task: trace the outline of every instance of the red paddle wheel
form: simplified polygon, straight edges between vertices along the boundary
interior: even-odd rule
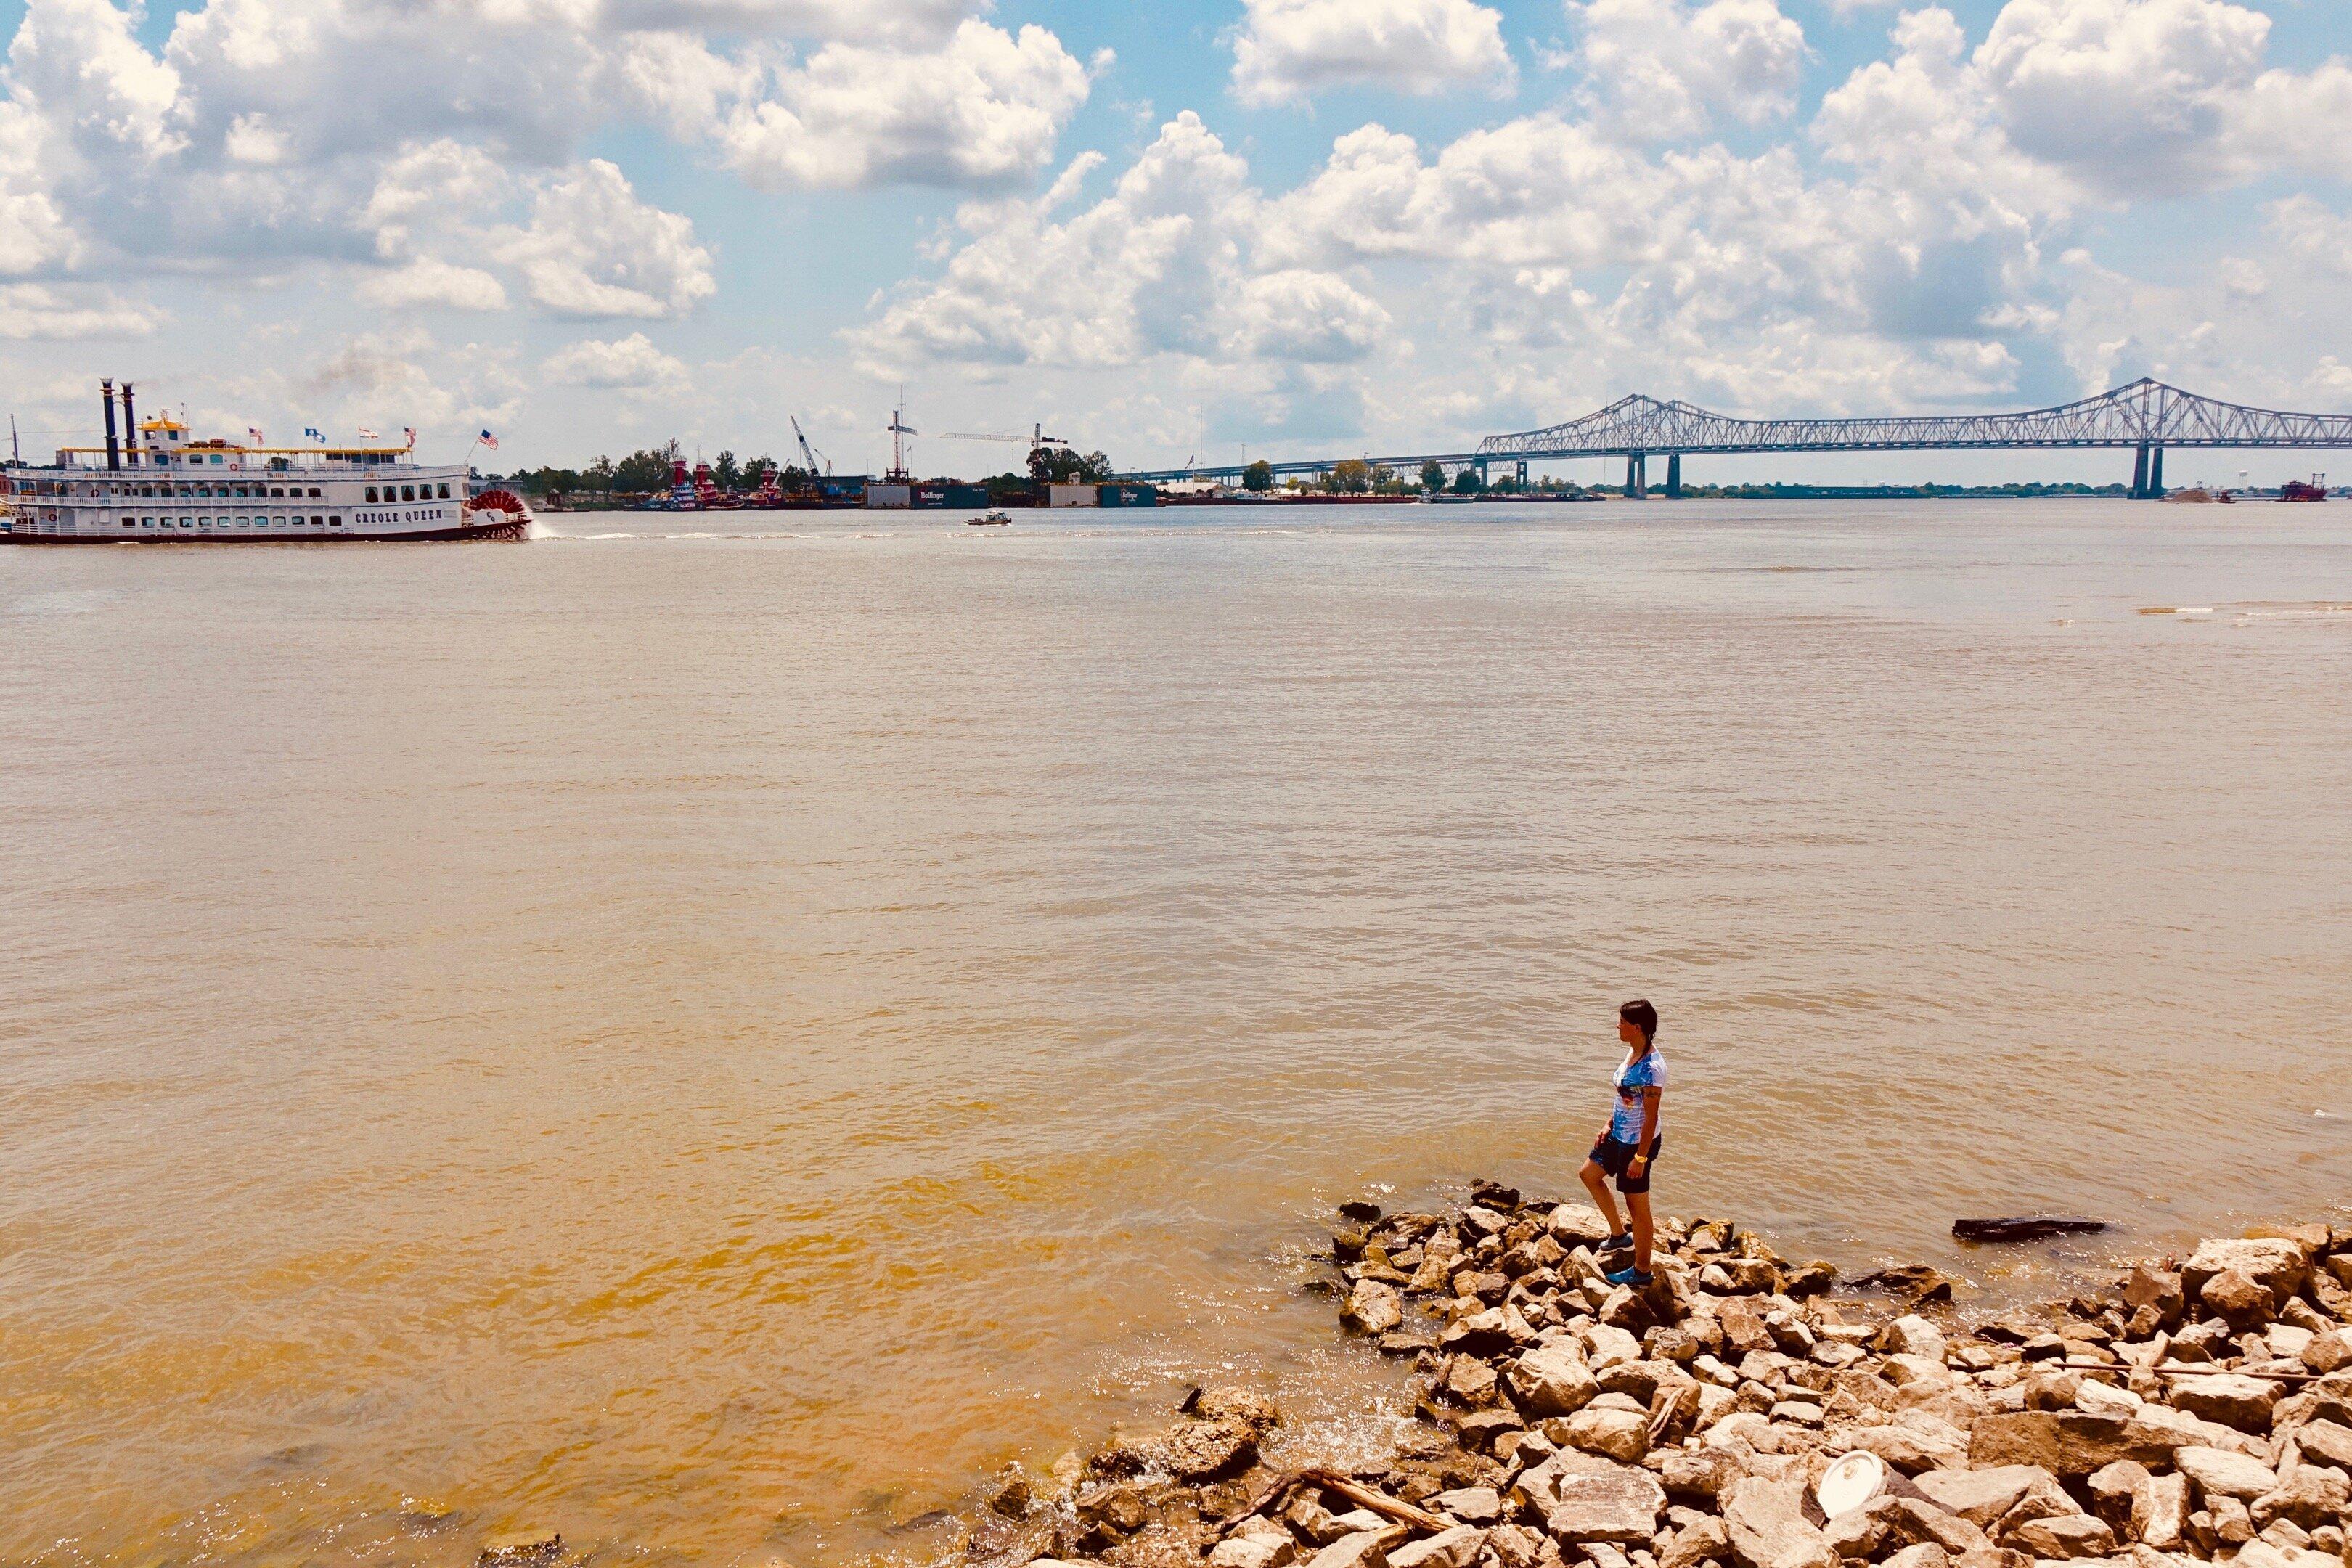
[[[505,489],[492,489],[472,498],[464,504],[464,521],[476,537],[504,539],[526,538],[530,521],[528,507],[516,494]]]

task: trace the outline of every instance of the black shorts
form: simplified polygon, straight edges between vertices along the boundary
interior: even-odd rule
[[[1630,1177],[1627,1173],[1634,1150],[1633,1144],[1619,1142],[1605,1132],[1593,1145],[1589,1158],[1614,1179],[1619,1192],[1628,1194],[1646,1194],[1650,1189],[1650,1177],[1663,1143],[1663,1134],[1654,1137],[1649,1146],[1647,1161],[1639,1177]]]

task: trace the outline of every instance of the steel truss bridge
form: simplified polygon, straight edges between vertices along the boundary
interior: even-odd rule
[[[2093,397],[2022,413],[1813,419],[1746,419],[1724,416],[1685,403],[1633,395],[1570,422],[1526,432],[1489,437],[1471,451],[1360,458],[1370,465],[1413,474],[1433,460],[1447,469],[1475,468],[1485,478],[1495,464],[1511,465],[1524,482],[1528,462],[1551,458],[1625,457],[1628,494],[1647,494],[1646,461],[1652,455],[1666,458],[1664,491],[1679,495],[1681,456],[1701,454],[2063,448],[2131,448],[2137,452],[2132,496],[2152,498],[2163,490],[2163,454],[2167,447],[2352,449],[2352,416],[2294,413],[2227,404],[2145,378]],[[1120,478],[1146,481],[1241,478],[1244,464],[1133,473]],[[1275,475],[1326,474],[1340,458],[1269,463]]]

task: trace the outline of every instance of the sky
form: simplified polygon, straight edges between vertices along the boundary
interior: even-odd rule
[[[0,1],[0,395],[32,458],[97,431],[100,375],[137,382],[142,410],[185,405],[199,435],[416,428],[421,456],[452,461],[488,428],[499,465],[575,464],[672,437],[701,454],[793,456],[792,415],[842,472],[886,466],[890,411],[903,392],[918,472],[980,474],[1014,466],[1020,445],[937,437],[1049,431],[1126,467],[1439,449],[1572,417],[1633,391],[1757,416],[2037,407],[2148,375],[2229,400],[2302,409],[2352,409],[2352,0],[387,0]],[[1693,460],[1690,478],[2126,477],[2127,455]],[[2310,466],[2294,454],[2192,461],[2272,480]]]

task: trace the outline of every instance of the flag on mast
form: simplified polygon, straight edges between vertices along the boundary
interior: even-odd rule
[[[478,439],[481,444],[494,450],[498,449],[499,444],[497,439],[489,430],[485,429],[480,432]]]
[[[314,427],[305,427],[304,436],[310,439],[323,444],[325,439],[321,431]]]
[[[251,446],[259,447],[265,445],[264,434],[260,428],[248,426],[247,433]]]
[[[416,433],[414,427],[404,427],[404,433],[406,447],[413,448],[416,440]]]
[[[367,440],[374,440],[379,438],[378,432],[373,428],[363,427],[358,427],[358,434],[361,438]]]

